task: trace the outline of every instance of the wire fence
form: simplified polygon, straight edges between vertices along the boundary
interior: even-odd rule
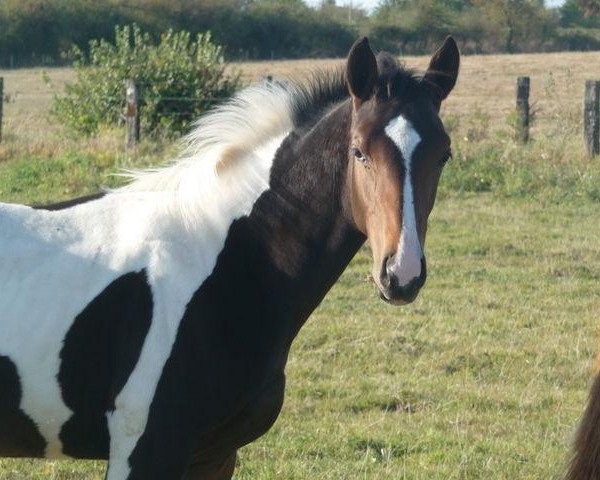
[[[152,130],[157,126],[170,129],[174,126],[177,131],[184,131],[203,112],[224,101],[225,98],[212,95],[186,95],[185,91],[190,91],[190,83],[175,80],[168,83],[168,87],[173,89],[173,94],[161,94],[157,91],[157,84],[150,81],[136,82],[137,96],[136,111],[147,131]],[[55,131],[59,129],[52,122],[49,115],[44,115],[43,119],[38,118],[40,111],[44,113],[52,111],[54,98],[62,96],[62,88],[55,88],[56,80],[60,86],[66,79],[42,71],[40,80],[32,81],[31,75],[22,75],[17,72],[8,72],[4,84],[4,91],[0,93],[0,143],[2,139],[2,126],[7,114],[13,121],[8,131],[13,131],[12,126],[23,119],[29,122],[38,115],[37,120],[47,123],[44,127]],[[110,94],[102,97],[102,101],[122,111],[114,118],[117,125],[127,122],[128,105],[124,88],[122,94]],[[272,82],[272,75],[263,75],[262,81]],[[211,92],[210,81],[208,86],[203,87],[204,91]],[[127,140],[128,145],[133,145],[139,140]],[[162,118],[173,119],[163,125]],[[182,91],[183,95],[177,95],[177,90]],[[3,112],[2,107],[7,105]],[[23,114],[31,111],[29,115]],[[138,139],[140,135],[134,135]]]
[[[172,95],[161,95],[154,92],[155,84],[148,82],[140,82],[135,84],[136,94],[133,111],[124,88],[122,95],[105,95],[102,100],[108,104],[119,105],[122,113],[117,120],[119,124],[128,122],[128,116],[134,116],[135,130],[126,135],[126,144],[133,147],[140,139],[139,117],[149,118],[143,114],[145,108],[156,110],[156,118],[164,118],[183,119],[174,121],[185,128],[186,123],[191,124],[197,116],[207,109],[225,100],[223,97],[208,96]],[[18,83],[20,79],[9,75],[8,79],[9,85],[0,75],[0,142],[3,141],[3,127],[5,123],[7,112],[6,105],[10,114],[17,113],[17,117],[26,118],[29,122],[33,116],[41,110],[47,112],[51,110],[54,97],[62,95],[59,91],[51,91],[51,84],[49,80],[42,78],[48,88],[47,92],[43,92],[43,88],[37,85],[33,88]],[[190,86],[182,82],[171,82],[170,86],[176,89]],[[33,113],[25,117],[23,111],[29,111]],[[11,88],[8,93],[6,87]]]
[[[141,131],[140,126],[140,120],[146,105],[158,106],[160,117],[171,118],[187,117],[190,125],[204,108],[196,108],[201,104],[207,108],[225,100],[224,98],[209,96],[194,96],[154,95],[151,90],[154,85],[150,82],[135,83],[129,80],[128,85],[134,89],[133,95],[128,94],[126,88],[120,96],[113,95],[104,97],[106,101],[120,104],[123,114],[120,119],[126,126],[126,145],[133,148],[140,140]],[[600,81],[594,80],[587,80],[583,101],[583,138],[586,149],[590,158],[600,155]],[[529,140],[530,117],[538,111],[529,104],[529,77],[518,77],[516,92],[516,114],[515,139],[522,144]],[[31,100],[42,99],[47,101],[55,96],[51,93],[45,94],[40,92],[32,93],[13,93],[5,95],[6,82],[0,77],[0,134],[0,141],[2,143],[3,127],[5,111],[4,104],[14,102],[19,95],[25,96]],[[268,83],[273,82],[273,78],[268,75],[263,77],[263,81]],[[173,82],[173,85],[184,87],[184,83]]]

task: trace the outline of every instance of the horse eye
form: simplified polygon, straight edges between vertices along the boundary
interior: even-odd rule
[[[442,166],[446,164],[447,162],[453,158],[452,152],[449,149],[444,155],[440,161],[440,165]]]
[[[361,151],[361,150],[355,147],[352,147],[351,149],[351,153],[355,158],[357,160],[361,162],[365,162],[366,161],[366,157]]]

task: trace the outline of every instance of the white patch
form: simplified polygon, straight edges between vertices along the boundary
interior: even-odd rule
[[[185,308],[195,291],[214,268],[232,221],[250,213],[255,202],[268,187],[271,167],[278,147],[292,128],[291,101],[292,92],[280,87],[269,86],[247,90],[199,121],[186,157],[168,168],[148,173],[137,173],[132,184],[97,200],[59,211],[36,210],[20,205],[0,204],[0,355],[6,355],[15,363],[20,377],[23,394],[21,408],[36,424],[47,442],[46,457],[63,457],[59,432],[72,413],[63,401],[57,377],[63,340],[77,314],[111,282],[125,273],[146,269],[153,296],[153,318],[136,366],[115,401],[116,409],[107,415],[111,440],[108,480],[125,479],[130,471],[128,459],[147,423],[149,410],[164,365],[170,354]],[[216,168],[221,154],[232,146],[240,152],[234,166],[217,175]]]
[[[386,125],[385,132],[400,150],[404,161],[405,173],[403,189],[403,216],[402,229],[394,263],[390,268],[398,280],[399,286],[405,286],[421,274],[421,260],[423,256],[423,250],[418,236],[416,220],[411,168],[414,151],[422,139],[410,122],[401,116],[399,116]]]

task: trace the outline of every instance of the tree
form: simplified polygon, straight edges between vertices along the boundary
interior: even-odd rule
[[[503,50],[509,53],[516,52],[518,42],[522,45],[521,50],[525,49],[529,41],[537,41],[541,43],[548,34],[552,19],[545,8],[538,0],[473,0],[474,5],[479,8],[482,14],[486,13],[503,33]]]

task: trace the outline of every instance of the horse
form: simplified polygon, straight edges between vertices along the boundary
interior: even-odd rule
[[[424,241],[442,169],[451,156],[450,140],[439,117],[440,105],[456,84],[460,52],[450,36],[433,55],[426,73],[419,75],[400,66],[391,54],[374,54],[366,37],[356,41],[340,71],[316,74],[310,82],[273,82],[247,87],[197,121],[179,158],[164,167],[134,173],[126,186],[88,197],[40,207],[0,204],[0,457],[107,459],[107,480],[144,479],[226,480],[232,478],[238,449],[266,433],[279,415],[284,397],[286,361],[293,338],[368,238],[373,256],[372,278],[383,301],[397,306],[413,302],[426,279]]]

